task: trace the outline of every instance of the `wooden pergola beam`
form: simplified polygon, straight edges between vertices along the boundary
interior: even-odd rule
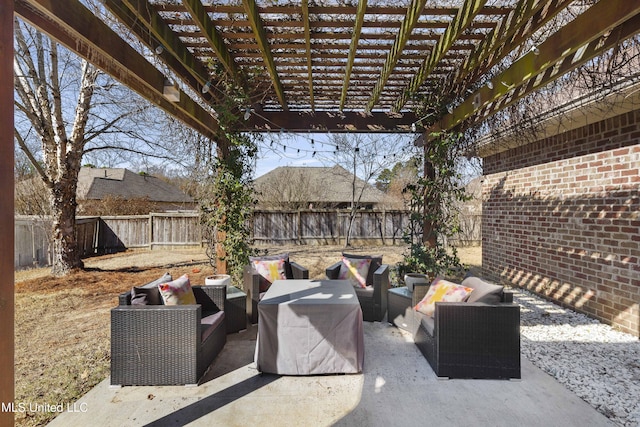
[[[466,79],[465,88],[472,82],[479,78],[481,74],[492,67],[523,42],[528,34],[536,31],[544,25],[573,2],[573,0],[550,0],[546,3],[539,1],[534,8],[530,8],[530,2],[526,0],[521,0],[512,14],[507,17],[495,30],[491,32],[474,53],[468,57],[454,80],[453,84],[460,84]]]
[[[345,75],[340,101],[339,109],[342,111],[346,101],[347,93],[350,82],[351,74],[359,41],[367,7],[367,0],[359,0],[356,13],[356,20],[353,29],[353,33],[349,48],[349,52],[345,71]]]
[[[363,113],[359,112],[309,112],[255,111],[248,120],[242,123],[245,131],[266,132],[279,132],[283,129],[293,132],[332,132],[336,133],[345,132],[390,133],[404,133],[411,132],[411,124],[416,121],[415,113],[393,114],[382,112]]]
[[[232,55],[226,45],[223,38],[216,28],[214,24],[205,10],[200,0],[182,0],[184,5],[194,21],[201,31],[203,35],[211,45],[218,59],[227,72],[238,85],[244,87],[244,81],[241,73]]]
[[[485,85],[469,97],[452,112],[441,119],[430,131],[449,130],[459,125],[479,111],[488,107],[493,115],[542,85],[558,78],[602,52],[605,46],[612,46],[621,39],[611,37],[618,32],[608,33],[618,27],[622,28],[620,35],[632,36],[637,29],[635,22],[639,19],[630,20],[640,13],[640,4],[623,0],[609,0],[605,2],[599,2],[567,24],[544,41],[535,52],[530,51],[512,64],[512,66],[491,80],[491,88]],[[622,25],[629,20],[630,24]],[[524,85],[524,89],[518,90]]]
[[[466,0],[463,6],[449,26],[445,31],[428,57],[411,80],[407,88],[393,106],[393,111],[399,112],[406,103],[418,90],[430,73],[434,70],[438,63],[445,55],[452,45],[469,26],[486,2],[486,0]]]
[[[203,98],[207,103],[212,101],[213,93],[202,94],[201,89],[209,79],[208,71],[202,65],[189,51],[180,40],[162,20],[158,14],[150,7],[148,2],[143,0],[103,0],[104,5],[145,44],[150,49],[154,51],[160,47],[162,48],[160,53],[156,53],[171,70],[178,76],[182,76],[184,82]],[[138,23],[142,23],[147,31],[142,28]]]
[[[302,0],[302,7],[304,27],[304,33],[306,56],[308,72],[308,78],[309,94],[311,110],[314,111],[315,109],[314,97],[313,82],[312,55],[311,50],[310,21],[309,16],[309,11],[308,0]]]
[[[356,13],[357,6],[335,5],[329,6],[310,6],[309,10],[311,14],[326,15],[352,15]],[[367,14],[374,15],[406,15],[406,8],[399,6],[370,6],[367,11]],[[289,15],[299,13],[296,6],[286,6],[266,5],[260,8],[261,12],[267,14],[280,14]],[[422,15],[445,16],[454,16],[458,13],[458,8],[444,7],[425,7],[422,11]],[[213,4],[205,7],[206,11],[231,14],[238,14],[243,13],[242,7],[229,5],[217,4]],[[511,7],[491,6],[487,6],[482,8],[479,15],[487,15],[491,16],[500,15],[507,15],[511,11]],[[170,4],[159,4],[158,7],[167,12],[184,12],[184,7],[179,4],[172,3]]]
[[[148,100],[209,138],[215,139],[219,129],[218,123],[213,116],[181,91],[179,102],[170,102],[163,95],[165,76],[84,6],[75,0],[57,0],[53,2],[45,0],[15,0],[15,9],[16,13],[52,38],[100,68]]]
[[[426,4],[426,0],[412,0],[407,8],[405,17],[398,33],[395,38],[393,45],[388,54],[380,76],[375,85],[372,93],[366,107],[366,111],[371,111],[377,103],[382,91],[398,60],[401,55],[414,27],[419,19],[420,15]]]
[[[267,35],[262,22],[260,16],[255,0],[243,0],[244,9],[249,19],[256,40],[259,46],[267,69],[271,77],[274,88],[274,90],[283,110],[287,111],[288,108],[283,89],[275,64],[268,40]]]
[[[465,125],[469,126],[481,120],[485,119],[502,110],[512,105],[522,98],[558,78],[575,69],[609,49],[614,48],[619,42],[634,36],[640,32],[640,13],[614,29],[610,34],[606,34],[590,42],[579,51],[565,58],[558,64],[553,67],[549,68],[541,75],[534,79],[530,79],[526,84],[513,91],[508,93],[497,101],[486,106],[464,122]]]

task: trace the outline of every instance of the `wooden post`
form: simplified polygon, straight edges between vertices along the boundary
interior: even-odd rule
[[[216,254],[216,270],[217,274],[227,274],[227,263],[225,259],[226,255],[226,252],[223,245],[219,242],[224,242],[226,238],[226,232],[222,231],[217,231]]]
[[[435,247],[437,237],[433,229],[433,223],[425,219],[423,223],[423,231],[422,242],[427,247]],[[424,160],[424,177],[433,180],[435,177],[435,170],[432,164],[428,158],[428,143],[425,143],[424,148],[425,157]],[[424,200],[423,212],[431,208],[429,205],[440,202],[437,200],[429,199],[431,200]],[[425,134],[425,141],[427,140]]]
[[[15,239],[14,220],[14,142],[13,132],[14,126],[13,60],[14,56],[13,37],[14,0],[0,0],[0,76],[4,76],[0,81],[0,145],[0,158],[4,159],[0,164],[0,180],[3,184],[0,193],[0,240],[5,248],[13,248]],[[0,404],[5,407],[14,403],[15,394],[14,387],[14,369],[15,341],[14,337],[15,317],[14,278],[13,251],[6,251],[0,258],[0,326],[0,349]],[[7,426],[14,424],[14,413],[10,411],[0,411],[0,425]]]

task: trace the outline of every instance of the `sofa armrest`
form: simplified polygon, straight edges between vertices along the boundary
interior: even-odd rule
[[[383,264],[375,271],[373,277],[374,297],[375,301],[382,306],[384,311],[386,311],[387,301],[387,292],[390,286],[389,275],[389,265]]]
[[[436,302],[435,306],[434,319],[434,339],[438,346],[438,362],[444,370],[437,375],[455,377],[466,376],[464,372],[447,372],[448,366],[453,370],[475,369],[473,376],[484,375],[509,378],[520,378],[520,308],[518,304],[502,303],[497,304]],[[478,373],[478,366],[487,366],[483,369],[494,370],[490,373]]]
[[[503,302],[508,303],[513,303],[514,293],[514,292],[505,290],[503,293]]]
[[[174,306],[154,305],[146,305],[132,306],[117,306],[111,309],[111,385],[143,385],[193,383],[197,382],[197,374],[196,370],[198,353],[201,342],[201,305],[178,305]]]
[[[119,298],[118,303],[121,306],[131,305],[131,299],[132,297],[130,289],[129,291],[119,294]]]
[[[243,272],[243,289],[250,303],[247,308],[249,318],[251,323],[253,324],[257,323],[258,314],[257,311],[257,307],[260,296],[260,275],[255,271],[251,265],[247,265]]]
[[[224,311],[227,294],[225,285],[211,285],[209,286],[194,286],[192,287],[196,300],[196,302],[202,306],[202,311],[205,312]]]
[[[326,268],[325,272],[326,276],[329,280],[337,280],[339,276],[340,269],[343,261],[339,261],[334,264]]]
[[[309,270],[299,264],[294,262],[290,262],[291,270],[293,275],[293,279],[308,279],[309,277]]]
[[[426,295],[427,294],[430,287],[430,283],[418,283],[414,284],[414,289],[412,295],[412,306],[415,307]]]

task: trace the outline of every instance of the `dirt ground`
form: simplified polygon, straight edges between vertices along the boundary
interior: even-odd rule
[[[201,284],[213,271],[203,250],[183,250],[155,251],[137,250],[85,259],[85,269],[61,278],[50,277],[48,268],[17,271],[15,275],[15,330],[16,348],[15,353],[16,403],[33,404],[70,404],[109,375],[110,345],[110,309],[118,304],[118,295],[134,286],[152,281],[168,270],[175,278],[186,273],[193,284]],[[290,259],[309,269],[311,278],[324,278],[324,269],[339,260],[344,248],[336,246],[289,246],[285,247],[259,247],[270,254],[289,252]],[[402,259],[404,247],[351,247],[347,252],[359,254],[383,254],[384,263],[394,265]],[[43,412],[28,412],[16,413],[16,424],[23,426],[45,425],[55,414]],[[459,249],[460,260],[471,268],[481,266],[481,247],[471,247]]]

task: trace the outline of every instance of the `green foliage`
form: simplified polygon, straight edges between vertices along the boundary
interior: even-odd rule
[[[235,143],[229,150],[229,156],[225,158],[212,158],[212,171],[206,178],[202,187],[204,193],[200,200],[203,223],[209,243],[208,252],[211,265],[215,267],[215,261],[218,256],[215,245],[220,245],[223,250],[224,254],[220,259],[227,262],[228,273],[238,282],[242,275],[242,270],[253,253],[249,224],[255,202],[250,172],[247,168],[255,155],[255,148],[245,135],[234,139]]]
[[[411,197],[411,210],[409,226],[402,238],[410,245],[403,261],[398,264],[398,277],[410,272],[427,274],[432,277],[442,274],[450,274],[461,267],[456,248],[447,249],[446,240],[459,232],[458,212],[454,207],[456,201],[465,201],[469,199],[462,184],[460,174],[456,171],[455,162],[460,139],[459,135],[437,134],[425,152],[426,159],[424,176],[420,177],[416,183],[408,186],[405,190]]]
[[[207,252],[210,263],[215,268],[219,260],[227,263],[227,273],[231,275],[234,282],[241,282],[243,269],[253,252],[249,226],[255,200],[252,178],[253,167],[258,148],[252,138],[235,130],[242,111],[241,106],[247,105],[245,96],[242,90],[230,82],[222,80],[221,84],[225,98],[216,108],[221,129],[217,142],[217,155],[209,157],[206,163],[206,172],[200,184],[199,201],[205,237],[208,242]]]

